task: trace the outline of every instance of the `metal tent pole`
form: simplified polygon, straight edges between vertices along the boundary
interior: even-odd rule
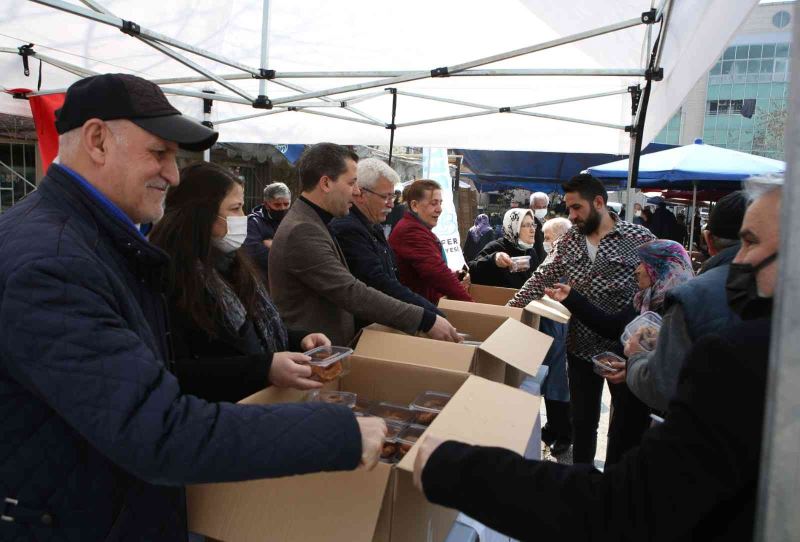
[[[388,89],[392,95],[392,105],[391,122],[388,127],[390,130],[390,141],[389,150],[388,165],[391,166],[392,162],[393,152],[393,148],[396,126],[395,122],[396,118],[397,96],[397,88]]]
[[[800,228],[800,187],[797,180],[800,175],[800,54],[792,55],[790,104],[786,135],[787,173],[781,200],[781,240],[778,261],[779,272],[777,288],[775,292],[763,435],[759,488],[756,510],[756,539],[760,542],[783,542],[796,541],[800,527],[800,464],[798,460],[798,445],[800,441],[800,392],[800,312],[797,308],[800,304],[800,236],[791,235]],[[800,25],[796,22],[800,12],[800,6],[795,4],[793,24],[793,43],[800,43]]]
[[[696,212],[697,192],[697,184],[695,181],[693,184],[693,197],[692,204],[690,234],[689,247],[689,251],[692,251],[693,244],[695,231],[694,227],[695,223],[694,216]]]
[[[270,4],[270,0],[263,0],[262,11],[262,26],[261,41],[260,62],[260,66],[262,69],[266,69],[268,63],[269,41],[269,26]],[[266,86],[266,79],[262,78],[259,81],[259,98],[260,100],[263,96],[265,100],[267,95]]]

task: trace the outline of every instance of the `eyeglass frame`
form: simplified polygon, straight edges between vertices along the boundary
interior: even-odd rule
[[[387,195],[383,195],[366,187],[361,186],[360,189],[377,196],[384,200],[385,204],[386,203],[392,202],[395,196],[395,193],[393,192]]]

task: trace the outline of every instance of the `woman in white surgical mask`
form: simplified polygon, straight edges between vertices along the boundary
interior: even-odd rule
[[[211,401],[237,401],[270,385],[300,389],[318,388],[322,385],[311,379],[310,358],[300,352],[331,343],[323,334],[287,330],[258,273],[244,251],[239,250],[247,236],[247,218],[244,212],[244,188],[240,180],[223,167],[205,162],[189,165],[180,172],[181,184],[168,190],[165,203],[165,215],[150,234],[150,241],[171,256],[165,271],[174,368],[183,392]]]
[[[519,289],[536,269],[540,263],[534,247],[534,241],[537,228],[533,213],[530,209],[516,208],[506,212],[503,221],[503,237],[487,244],[474,260],[469,263],[469,268],[473,283],[494,286]]]

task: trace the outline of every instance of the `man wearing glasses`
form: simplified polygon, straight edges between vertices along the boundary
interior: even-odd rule
[[[353,197],[353,205],[348,216],[334,219],[330,226],[344,254],[351,273],[362,282],[396,299],[422,307],[426,313],[426,317],[432,319],[437,315],[444,316],[432,303],[400,283],[394,254],[386,239],[382,226],[395,205],[394,185],[401,183],[399,177],[393,169],[379,159],[369,158],[358,162],[357,175],[360,194]],[[373,322],[358,322],[358,327],[368,325]]]

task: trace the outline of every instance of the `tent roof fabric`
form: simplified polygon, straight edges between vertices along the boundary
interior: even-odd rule
[[[276,69],[279,79],[267,82],[267,95],[274,101],[299,94],[298,88],[316,91],[370,80],[350,77],[280,79],[287,72],[340,72],[346,70],[420,70],[424,75],[441,66],[452,66],[638,18],[651,7],[651,0],[497,0],[491,4],[478,0],[411,0],[377,5],[371,1],[274,0],[270,1],[268,62],[260,67],[262,0],[215,2],[136,0],[100,1],[113,15],[251,67]],[[354,106],[364,115],[337,106],[341,101],[388,87],[485,106],[481,108],[398,95],[395,145],[620,154],[628,151],[629,137],[623,130],[497,111],[501,108],[607,92],[622,92],[588,100],[539,106],[526,111],[622,126],[632,123],[629,85],[644,84],[642,77],[623,75],[575,76],[436,77],[401,83],[386,76],[372,89],[332,96],[333,104],[312,98],[300,101],[327,106],[290,112],[278,108],[268,111],[216,99],[210,118],[221,131],[220,141],[301,144],[330,140],[345,144],[386,145],[393,100],[389,93]],[[198,75],[195,71],[118,29],[32,2],[1,0],[0,45],[15,54],[0,54],[0,88],[35,87],[38,64],[31,58],[31,77],[24,77],[17,47],[32,42],[37,53],[93,71],[134,73],[151,79]],[[699,77],[708,69],[758,0],[671,0],[666,35],[662,36],[664,80],[654,83],[643,141],[650,141],[673,114]],[[478,67],[485,69],[530,69],[643,70],[660,25],[641,25]],[[42,89],[65,88],[78,76],[46,64],[42,72]],[[202,99],[171,95],[170,102],[187,114],[202,119]],[[179,50],[198,65],[217,74],[240,73],[237,69]],[[240,97],[216,82],[169,85],[174,89],[213,90],[219,95]],[[30,115],[26,103],[0,94],[0,113]],[[250,97],[259,95],[259,82],[249,77],[231,82]],[[480,112],[471,118],[403,127],[406,122]],[[268,115],[224,124],[219,121],[259,113]],[[88,11],[83,4],[73,0],[69,4]],[[331,115],[363,121],[347,122]]]

